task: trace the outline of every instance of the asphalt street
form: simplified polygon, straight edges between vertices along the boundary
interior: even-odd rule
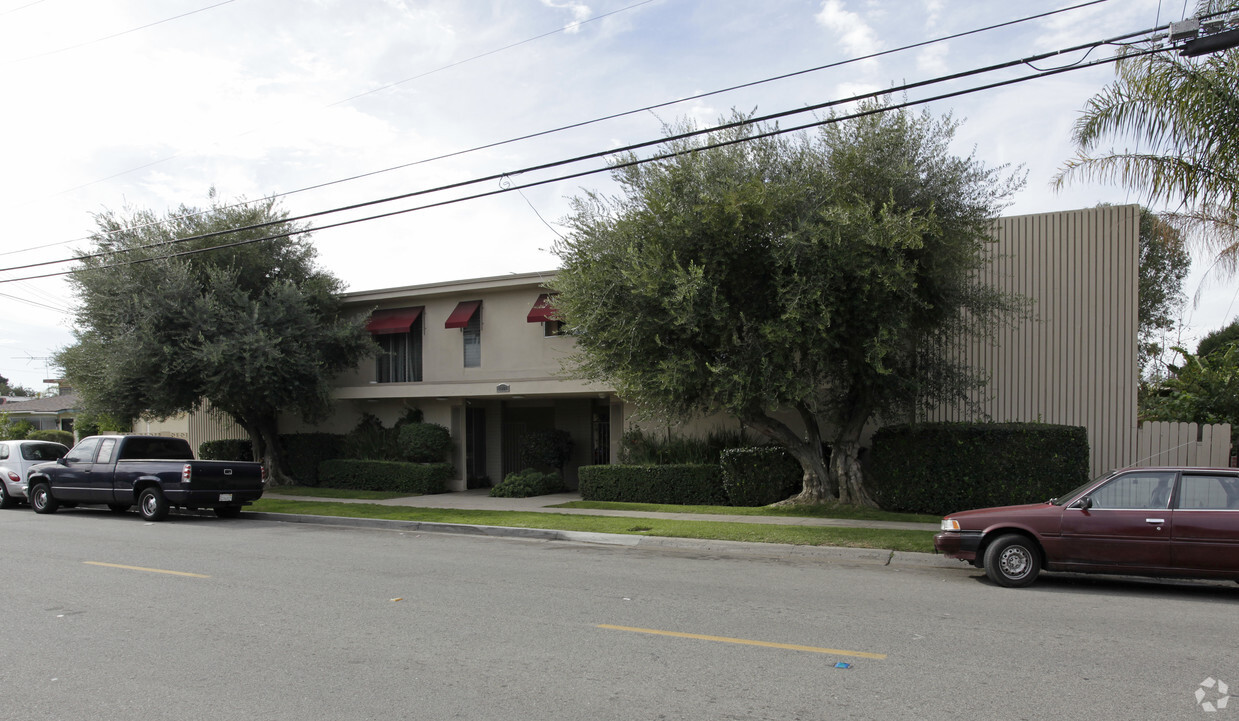
[[[99,511],[73,510],[42,517],[20,508],[0,513],[5,591],[0,624],[0,719],[617,719],[1116,719],[1239,718],[1239,703],[1209,714],[1196,701],[1220,702],[1217,681],[1239,684],[1235,584],[1048,575],[1028,590],[998,589],[972,568],[906,565],[871,556],[827,557],[780,546],[738,554],[714,547],[607,544],[295,524],[245,518],[176,517],[159,525]]]

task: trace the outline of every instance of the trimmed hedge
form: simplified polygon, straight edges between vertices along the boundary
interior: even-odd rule
[[[203,460],[244,461],[253,461],[252,442],[248,439],[225,439],[204,442],[199,446],[198,453],[199,458]]]
[[[934,423],[891,426],[880,429],[873,436],[868,488],[884,509],[903,512],[942,514],[973,508],[1041,502],[1084,483],[1089,478],[1089,452],[1085,427],[1032,423]]]
[[[579,470],[579,489],[584,500],[690,505],[727,505],[727,493],[723,486],[721,468],[716,465],[684,465],[642,465],[638,466],[608,465],[583,466]]]
[[[395,492],[414,494],[433,494],[447,492],[446,481],[452,479],[455,473],[453,466],[447,463],[419,464],[386,461],[336,459],[320,462],[318,476],[321,483],[331,488]]]
[[[723,484],[732,506],[764,506],[786,499],[803,489],[803,470],[799,462],[782,447],[767,446],[727,449],[722,451],[720,462]]]
[[[532,468],[527,468],[518,473],[509,473],[504,481],[490,490],[489,495],[495,497],[522,498],[562,492],[566,489],[562,479],[557,473],[544,473]]]

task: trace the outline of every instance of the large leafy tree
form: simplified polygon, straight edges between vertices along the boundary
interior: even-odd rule
[[[1089,100],[1073,131],[1078,154],[1067,162],[1056,178],[1059,187],[1076,178],[1118,183],[1142,193],[1151,204],[1167,204],[1172,210],[1163,215],[1216,257],[1216,267],[1229,276],[1239,272],[1239,113],[1239,50],[1233,49],[1198,58],[1185,58],[1168,52],[1150,55],[1130,55],[1116,63],[1116,79]],[[1209,13],[1239,6],[1237,0],[1207,0],[1198,5],[1199,12]]]
[[[206,400],[213,410],[235,419],[250,435],[256,455],[265,461],[272,479],[284,480],[277,420],[282,413],[296,413],[311,421],[329,412],[329,379],[341,370],[355,366],[374,346],[361,321],[341,315],[341,282],[315,265],[307,227],[282,220],[288,216],[274,201],[221,205],[212,191],[212,207],[202,210],[182,206],[165,218],[144,210],[98,214],[93,252],[81,255],[80,266],[71,278],[77,297],[75,343],[59,352],[57,359],[89,410],[126,422],[141,416],[162,417],[198,410]],[[172,244],[168,241],[272,222],[276,225]],[[279,238],[246,243],[269,235]]]
[[[613,197],[591,192],[574,199],[567,237],[555,248],[564,265],[556,279],[557,307],[578,339],[577,373],[614,384],[621,395],[668,419],[724,412],[788,448],[804,469],[804,489],[793,501],[833,499],[868,505],[858,455],[862,429],[875,417],[906,417],[918,403],[960,402],[982,379],[950,354],[949,343],[1012,310],[1013,299],[975,282],[974,272],[983,261],[990,221],[1021,180],[948,151],[956,122],[869,105],[870,115],[827,125],[817,135],[754,137],[767,129],[743,124],[699,139],[671,140],[664,149],[679,155],[643,165],[625,157],[612,173],[621,190]],[[829,466],[823,457],[823,442],[832,447]]]
[[[1224,423],[1239,427],[1239,343],[1231,341],[1215,348],[1206,355],[1196,355],[1182,348],[1174,348],[1183,358],[1182,364],[1171,368],[1171,376],[1160,383],[1144,401],[1141,414],[1143,419],[1207,424]]]
[[[1161,338],[1176,327],[1178,315],[1184,301],[1182,284],[1190,268],[1190,257],[1179,230],[1164,221],[1155,213],[1143,207],[1140,214],[1138,312],[1138,356],[1141,369],[1147,369],[1163,352]]]

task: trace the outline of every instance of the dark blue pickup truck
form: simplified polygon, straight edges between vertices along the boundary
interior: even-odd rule
[[[212,508],[219,517],[236,517],[241,509],[261,496],[265,486],[265,474],[261,463],[195,460],[190,444],[182,439],[156,436],[93,436],[83,439],[59,460],[30,467],[28,474],[28,496],[31,507],[38,513],[54,513],[58,508],[86,504],[106,505],[115,512],[124,512],[136,504],[142,517],[150,522],[164,520],[173,506],[191,509]]]

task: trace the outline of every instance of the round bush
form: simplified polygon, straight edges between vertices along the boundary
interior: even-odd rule
[[[408,461],[423,463],[436,463],[446,460],[452,448],[452,441],[450,432],[446,427],[431,423],[410,423],[399,427],[399,443],[401,451]]]

